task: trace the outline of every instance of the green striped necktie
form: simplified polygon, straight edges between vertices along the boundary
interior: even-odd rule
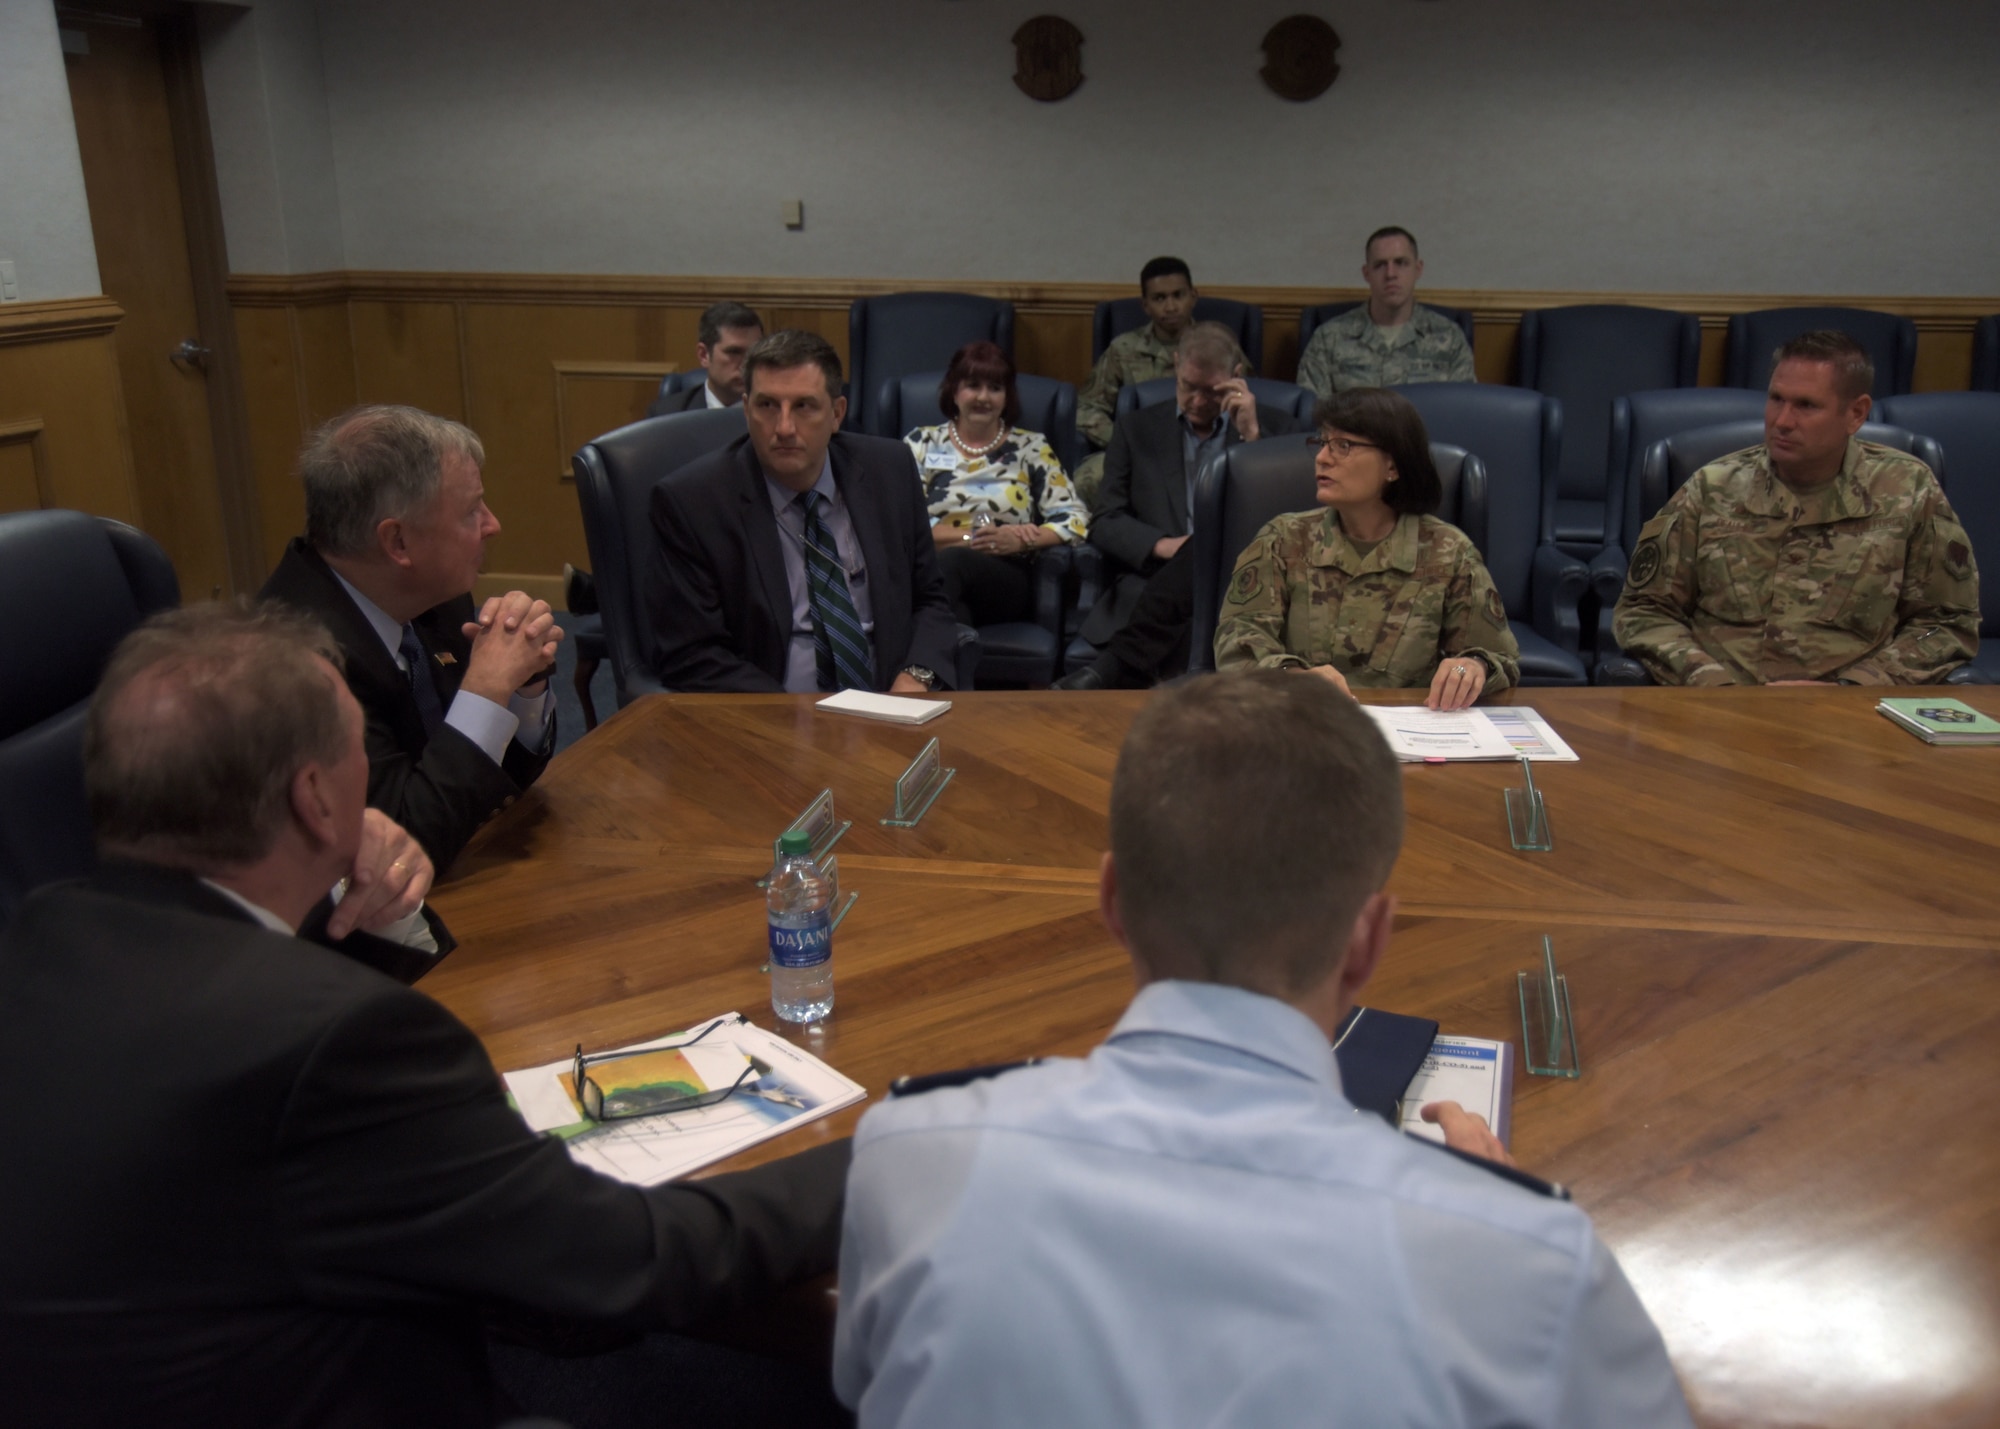
[[[827,500],[823,494],[812,490],[799,497],[804,513],[804,554],[814,626],[818,683],[821,690],[873,689],[872,664],[868,640],[853,602],[833,537],[821,515]]]

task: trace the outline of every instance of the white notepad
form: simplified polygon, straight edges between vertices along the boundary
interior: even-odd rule
[[[895,696],[850,689],[817,701],[816,708],[830,712],[857,715],[862,717],[909,725],[921,724],[940,716],[951,708],[951,701]]]

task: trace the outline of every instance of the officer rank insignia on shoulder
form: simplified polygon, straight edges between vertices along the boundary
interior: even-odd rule
[[[1651,584],[1660,572],[1662,561],[1659,537],[1655,536],[1642,542],[1633,556],[1629,569],[1629,582],[1635,588],[1642,588]]]

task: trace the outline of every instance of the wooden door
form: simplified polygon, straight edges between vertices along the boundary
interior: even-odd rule
[[[116,17],[63,12],[62,27],[84,33],[88,52],[66,54],[67,69],[103,291],[125,310],[114,336],[128,418],[143,526],[172,557],[186,601],[234,592],[232,577],[210,404],[214,341],[202,331],[197,301],[182,169],[176,150],[164,31],[172,16]],[[173,354],[186,343],[197,349],[178,361]]]

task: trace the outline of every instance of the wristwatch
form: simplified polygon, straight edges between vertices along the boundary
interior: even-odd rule
[[[920,682],[927,691],[935,688],[938,678],[934,672],[926,667],[913,664],[904,668],[900,673],[908,675]]]

